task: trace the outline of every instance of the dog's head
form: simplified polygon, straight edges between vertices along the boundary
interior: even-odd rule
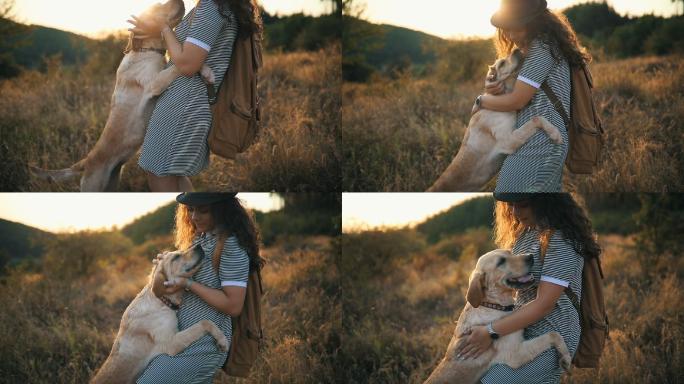
[[[153,292],[159,297],[163,296],[165,288],[163,285],[164,281],[171,281],[178,277],[189,277],[196,273],[201,266],[205,255],[200,245],[195,246],[183,251],[176,251],[167,253],[162,259],[158,261],[153,273]],[[178,287],[178,292],[183,287]]]
[[[514,81],[522,63],[523,59],[522,52],[516,48],[508,57],[504,58],[498,59],[493,65],[489,66],[489,70],[486,78],[486,82],[488,85],[508,80]]]
[[[533,277],[530,273],[530,269],[533,263],[533,256],[529,254],[512,254],[509,250],[498,249],[487,253],[479,258],[475,269],[470,277],[467,295],[467,301],[476,309],[485,298],[500,304],[505,305],[512,303],[514,290],[530,287],[535,282]]]
[[[182,19],[185,13],[185,8],[183,0],[169,0],[164,3],[156,3],[142,13],[139,17],[140,19],[145,20],[161,18],[165,19],[170,27],[172,28],[178,25]]]

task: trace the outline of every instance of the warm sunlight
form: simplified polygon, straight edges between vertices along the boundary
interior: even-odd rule
[[[377,227],[400,227],[417,223],[437,213],[474,197],[491,194],[483,193],[343,193],[342,222],[343,232],[369,229]]]
[[[362,0],[366,5],[363,17],[375,23],[391,24],[421,31],[445,38],[474,37],[487,37],[493,35],[495,31],[489,21],[491,16],[496,10],[500,4],[500,0],[480,0],[476,2],[445,0],[424,0],[419,3],[411,0]],[[629,14],[633,16],[653,13],[657,15],[669,16],[675,14],[680,7],[679,2],[673,2],[669,0],[612,0],[607,2],[621,15]],[[556,10],[565,8],[571,5],[588,2],[585,0],[547,0],[549,8]]]
[[[122,226],[147,213],[175,200],[177,193],[120,193],[116,194],[104,193],[2,193],[0,197],[0,219],[17,222],[44,230],[56,232],[73,231],[88,229],[108,229],[114,226]],[[282,208],[283,202],[278,195],[266,193],[239,193],[238,197],[250,208],[262,211],[276,210]]]
[[[125,22],[131,14],[137,14],[160,0],[107,0],[103,1],[81,0],[16,0],[14,13],[17,21],[29,24],[36,24],[60,29],[91,36],[100,36],[109,32],[120,30],[124,30],[130,26]],[[303,12],[309,14],[318,14],[326,12],[329,5],[319,0],[262,0],[260,2],[266,11],[273,14],[277,13],[283,15],[298,12]],[[194,6],[196,0],[184,0],[187,12]]]

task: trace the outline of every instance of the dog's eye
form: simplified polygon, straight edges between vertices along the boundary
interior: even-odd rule
[[[502,265],[506,262],[506,259],[504,258],[500,258],[498,261],[496,266],[498,267]]]
[[[176,261],[180,256],[180,254],[176,254],[178,255],[175,255],[172,261]]]

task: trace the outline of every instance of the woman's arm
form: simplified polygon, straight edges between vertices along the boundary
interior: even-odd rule
[[[235,286],[226,286],[221,289],[212,289],[194,281],[189,290],[197,295],[208,304],[221,312],[231,316],[236,316],[241,313],[244,303],[247,288]]]
[[[503,112],[511,112],[520,110],[528,104],[538,89],[520,80],[516,80],[514,88],[511,93],[497,95],[485,94],[481,96],[481,103],[480,108]]]
[[[184,76],[193,76],[200,70],[208,55],[208,51],[194,44],[187,42],[181,45],[172,29],[167,25],[162,29],[161,33],[166,43],[169,55],[174,64]]]
[[[532,301],[528,303],[518,310],[507,316],[493,322],[492,329],[501,336],[523,329],[528,326],[535,323],[544,317],[553,310],[556,303],[566,287],[543,281],[542,280],[537,291],[537,297]],[[461,359],[476,358],[491,346],[492,340],[485,326],[475,326],[468,337],[463,337],[456,348],[455,355]]]
[[[221,312],[231,316],[236,316],[240,314],[243,307],[246,294],[246,288],[238,286],[225,286],[220,289],[214,289],[192,280],[189,290],[198,296],[208,304]],[[187,287],[188,279],[183,277],[178,277],[173,281],[164,282],[165,289],[165,293],[169,294],[177,292],[180,289]]]
[[[161,18],[145,21],[132,15],[132,19],[127,21],[135,27],[128,30],[132,32],[139,38],[145,38],[161,34],[161,37],[165,40],[169,56],[182,75],[190,77],[195,75],[200,70],[208,55],[208,51],[194,44],[187,42],[181,45],[172,29],[168,25],[165,19]]]

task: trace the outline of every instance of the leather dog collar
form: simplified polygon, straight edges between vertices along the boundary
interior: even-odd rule
[[[480,305],[481,306],[493,309],[508,312],[514,311],[513,310],[515,306],[513,305],[503,306],[498,304],[486,302],[481,302]]]
[[[178,305],[174,303],[169,299],[165,296],[159,296],[158,298],[167,306],[171,309],[175,311],[176,311],[179,309],[179,305]]]

